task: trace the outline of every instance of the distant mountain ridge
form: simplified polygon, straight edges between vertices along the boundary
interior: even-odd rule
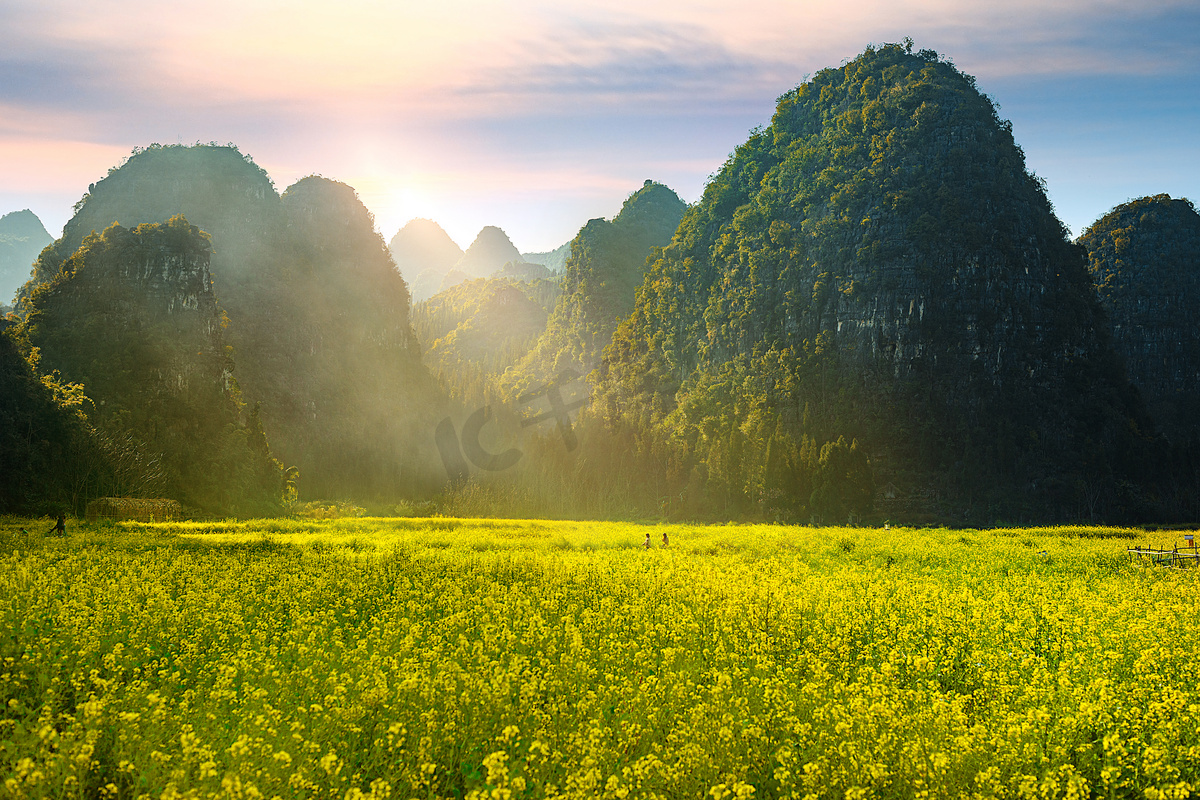
[[[507,262],[519,262],[523,260],[520,253],[503,230],[495,226],[484,226],[460,259],[453,268],[472,277],[487,277],[502,269]]]
[[[424,276],[428,272],[439,276],[437,283],[463,257],[464,252],[438,224],[432,220],[419,218],[410,221],[393,236],[388,246],[396,265],[409,287],[414,299],[424,299],[428,297],[432,276]]]
[[[408,223],[393,237],[389,246],[397,267],[409,285],[414,300],[423,301],[464,281],[494,275],[510,263],[523,263],[524,259],[503,230],[495,226],[486,226],[482,228],[466,251],[462,250],[435,221],[424,219],[414,219]]]
[[[10,304],[19,287],[29,280],[32,266],[41,250],[52,242],[53,238],[46,230],[39,218],[29,209],[4,214],[0,219],[0,305]]]
[[[565,268],[566,262],[570,254],[571,242],[569,241],[550,251],[533,253],[523,253],[522,257],[524,261],[543,265],[553,272],[562,272]]]

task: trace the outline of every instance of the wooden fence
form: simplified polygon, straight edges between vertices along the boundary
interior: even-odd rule
[[[1200,551],[1196,547],[1195,540],[1188,536],[1184,547],[1180,548],[1177,543],[1171,549],[1142,547],[1135,547],[1127,548],[1127,553],[1132,556],[1147,559],[1153,564],[1177,567],[1184,567],[1192,565],[1200,565]]]

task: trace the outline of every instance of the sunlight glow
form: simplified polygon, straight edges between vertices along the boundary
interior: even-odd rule
[[[352,183],[375,212],[385,238],[409,216],[456,215],[463,230],[493,223],[518,207],[543,220],[557,217],[562,192],[577,202],[606,193],[605,214],[646,176],[672,180],[692,196],[752,127],[768,123],[775,98],[824,66],[837,66],[870,44],[913,38],[916,46],[945,52],[989,92],[1033,78],[1086,81],[1098,88],[1108,75],[1196,77],[1200,46],[1180,33],[1196,13],[1190,0],[1149,0],[1135,8],[1112,0],[954,2],[950,0],[858,0],[849,3],[752,0],[736,5],[708,0],[561,2],[522,0],[502,4],[469,0],[422,3],[212,0],[184,8],[138,0],[82,5],[66,0],[11,0],[0,12],[0,152],[7,162],[0,198],[19,207],[21,193],[54,192],[61,198],[60,225],[76,198],[134,147],[162,142],[233,141],[270,171],[280,189],[307,173],[318,172]],[[545,244],[568,237],[585,220],[563,221],[552,230],[531,219],[527,239]],[[1070,141],[1070,127],[1087,121],[1056,107],[1054,148]],[[1127,198],[1115,196],[1099,201],[1106,208]],[[1179,122],[1195,117],[1195,109],[1178,112]],[[690,169],[655,168],[686,161]]]

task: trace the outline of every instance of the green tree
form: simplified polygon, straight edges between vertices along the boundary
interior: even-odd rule
[[[840,436],[836,442],[827,442],[821,449],[810,504],[813,513],[821,516],[825,521],[838,522],[845,520],[851,515],[861,515],[870,509],[874,492],[874,483],[871,468],[867,457],[859,448],[856,440],[847,445],[844,437]]]

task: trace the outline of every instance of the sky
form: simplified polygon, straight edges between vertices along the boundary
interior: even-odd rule
[[[549,250],[570,240],[588,218],[615,216],[625,198],[649,178],[668,184],[687,202],[697,201],[707,179],[756,126],[769,124],[776,98],[824,67],[841,65],[872,45],[912,38],[916,49],[934,49],[968,73],[999,106],[1063,221],[1075,235],[1115,205],[1151,193],[1200,200],[1200,7],[1197,0],[702,0],[537,0],[412,2],[408,0],[205,0],[184,4],[135,0],[4,0],[0,5],[0,214],[30,207],[56,238],[84,191],[139,146],[201,142],[234,143],[269,173],[279,191],[308,174],[323,175],[354,186],[386,240],[414,216],[436,219],[464,249],[484,225],[501,226],[522,252]]]

